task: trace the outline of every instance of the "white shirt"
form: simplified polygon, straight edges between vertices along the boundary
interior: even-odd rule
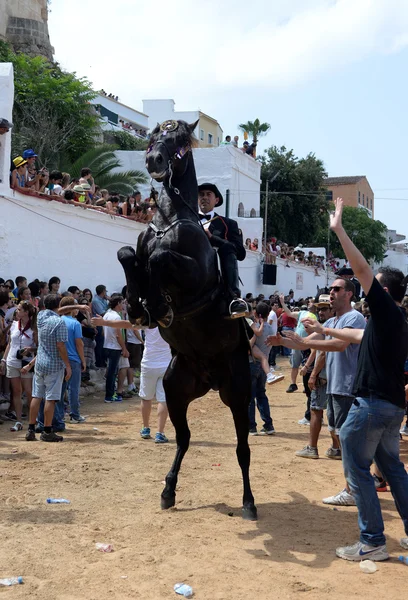
[[[144,368],[167,368],[172,358],[171,354],[170,347],[163,339],[161,336],[158,328],[145,330],[145,343],[142,361],[140,365]]]
[[[16,358],[17,350],[35,346],[32,328],[27,329],[23,335],[19,328],[18,321],[13,321],[10,331],[10,339],[9,337],[10,345],[6,361],[9,366],[21,369],[22,365],[22,361]],[[29,361],[32,356],[28,356],[24,358]]]
[[[122,349],[117,339],[117,332],[118,330],[108,326],[104,326],[104,348],[109,349],[120,350]],[[103,318],[105,320],[120,321],[121,319],[120,315],[115,310],[108,309]]]
[[[268,316],[267,322],[270,324],[273,329],[273,333],[270,334],[274,336],[277,334],[278,325],[278,321],[277,314],[272,310],[271,310]]]
[[[127,329],[126,332],[126,338],[128,343],[135,344],[142,344],[142,343],[136,335],[132,329]]]
[[[208,213],[205,213],[211,218],[209,219],[205,218],[201,218],[201,217],[203,214],[204,213],[199,214],[201,223],[204,227],[205,231],[206,230],[209,228],[210,224],[210,219],[213,219],[215,215],[215,211],[213,210]]]

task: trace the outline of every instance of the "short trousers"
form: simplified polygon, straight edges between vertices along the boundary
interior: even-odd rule
[[[140,366],[142,355],[143,344],[136,344],[127,342],[126,347],[129,352],[129,358],[130,368],[135,369],[140,369]]]
[[[302,362],[303,357],[302,355],[302,351],[300,350],[294,350],[293,348],[291,353],[290,360],[290,364],[292,368],[299,368]]]
[[[20,370],[21,369],[11,366],[7,365],[7,369],[6,378],[11,378],[32,379],[34,374],[34,373],[33,369],[27,373],[23,375]]]
[[[149,400],[156,398],[157,402],[166,402],[165,392],[163,386],[163,379],[165,372],[166,374],[167,367],[153,368],[147,368],[142,366],[141,371],[139,396],[144,399]]]
[[[350,409],[355,399],[354,397],[334,394],[327,394],[327,413],[328,427],[329,431],[335,431],[336,435],[339,435],[341,426],[344,424],[348,415]]]
[[[129,359],[122,356],[120,356],[118,367],[119,371],[120,369],[129,368]]]
[[[42,373],[35,372],[33,380],[33,385],[32,396],[35,398],[42,398],[48,401],[59,401],[61,397],[62,386],[65,374],[65,370],[62,370],[55,373],[48,374],[46,375]]]
[[[326,410],[327,406],[327,394],[326,392],[327,388],[327,384],[323,384],[312,390],[310,400],[311,400],[310,409],[313,410]]]

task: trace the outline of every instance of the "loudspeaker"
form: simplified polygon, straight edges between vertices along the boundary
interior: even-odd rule
[[[262,283],[268,285],[276,285],[277,268],[277,264],[264,264],[263,267],[263,272]]]

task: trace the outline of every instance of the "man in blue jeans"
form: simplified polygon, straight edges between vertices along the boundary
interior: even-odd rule
[[[400,305],[405,293],[408,279],[401,271],[388,267],[381,268],[375,278],[369,265],[347,235],[342,224],[343,201],[339,197],[335,203],[336,209],[330,220],[331,229],[336,233],[348,260],[365,293],[371,316],[364,330],[336,330],[324,328],[324,333],[342,339],[361,341],[357,370],[354,386],[356,398],[340,431],[340,437],[345,475],[357,505],[360,540],[351,546],[340,547],[336,549],[337,556],[350,561],[372,560],[379,561],[388,559],[381,509],[370,467],[374,461],[389,484],[396,506],[408,535],[408,475],[399,456],[399,431],[404,414],[405,396],[404,368],[408,345],[408,325]],[[408,549],[408,537],[401,539],[401,546]]]

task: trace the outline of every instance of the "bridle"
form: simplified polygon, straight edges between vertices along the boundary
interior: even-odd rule
[[[169,150],[166,144],[162,139],[158,139],[146,149],[146,158],[155,146],[163,146],[167,157],[167,165],[166,172],[169,176],[168,186],[180,199],[183,203],[193,214],[196,217],[198,226],[203,229],[201,221],[199,217],[198,210],[194,210],[185,200],[179,189],[173,185],[172,181],[174,172],[174,164],[176,160],[181,160],[192,151],[192,147],[190,143],[177,148],[173,154],[170,154]],[[168,132],[172,132],[177,130],[179,126],[178,122],[174,120],[164,121],[160,126],[161,136],[166,136]],[[168,230],[181,221],[185,221],[188,219],[177,219],[164,229],[159,229],[151,221],[148,226],[154,230],[157,239],[163,237]],[[188,156],[187,159],[186,164],[183,175],[187,169],[188,161]],[[160,207],[159,203],[156,204]]]

